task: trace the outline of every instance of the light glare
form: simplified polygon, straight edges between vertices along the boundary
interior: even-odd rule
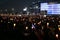
[[[58,38],[58,34],[56,34],[57,39]]]
[[[16,26],[15,22],[14,24],[14,28]]]
[[[26,27],[26,31],[28,28],[29,27]]]

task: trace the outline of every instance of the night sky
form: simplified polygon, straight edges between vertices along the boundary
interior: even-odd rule
[[[46,2],[52,1],[56,1],[54,0],[0,0],[0,9],[9,8],[20,8],[22,11],[23,8],[32,4],[32,2],[37,1],[45,2],[48,1]],[[57,1],[58,1],[59,0],[57,0]]]

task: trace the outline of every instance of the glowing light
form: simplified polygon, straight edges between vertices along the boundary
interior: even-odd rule
[[[26,6],[23,10],[23,11],[27,11],[27,7]]]
[[[33,24],[36,25],[36,23]]]
[[[60,32],[60,25],[58,25],[58,29]]]
[[[60,25],[58,25],[58,29],[60,26]]]
[[[35,29],[35,27],[32,23],[32,29]]]
[[[46,15],[43,16],[46,17]]]
[[[47,23],[47,27],[49,24],[50,23]]]
[[[32,27],[33,30],[35,27]]]
[[[29,27],[26,27],[26,31],[28,28]]]
[[[13,24],[15,28],[16,24],[16,23]]]
[[[58,34],[56,34],[57,39],[58,38]]]
[[[60,28],[58,28],[59,30],[60,32]]]
[[[21,16],[23,15],[18,15]]]
[[[38,6],[35,7],[38,8]]]

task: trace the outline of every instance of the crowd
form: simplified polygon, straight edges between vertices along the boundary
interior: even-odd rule
[[[23,40],[59,40],[60,28],[59,30],[60,26],[60,17],[54,17],[56,16],[51,17],[53,16],[49,16],[43,17],[42,15],[42,17],[38,15],[34,15],[36,16],[0,16],[0,36],[2,40],[5,40],[5,39],[8,40],[13,40],[11,39],[16,40],[20,40],[18,39]],[[2,39],[2,38],[3,38],[4,39]]]

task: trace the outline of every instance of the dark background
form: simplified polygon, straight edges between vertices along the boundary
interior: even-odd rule
[[[60,2],[59,0],[0,0],[0,9],[4,9],[8,8],[6,9],[11,8],[20,8],[21,11],[24,7],[28,6],[27,7],[32,4],[32,2],[40,1],[41,2],[49,2],[54,1],[52,2],[56,1],[54,2]]]

